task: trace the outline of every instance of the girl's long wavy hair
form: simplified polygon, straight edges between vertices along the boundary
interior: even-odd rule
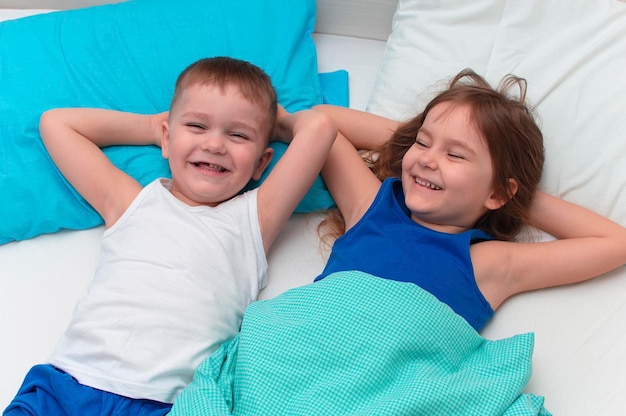
[[[457,74],[450,82],[448,88],[440,93],[426,105],[424,111],[412,119],[400,125],[386,144],[376,153],[376,157],[367,160],[371,165],[371,169],[381,181],[391,177],[401,177],[402,160],[407,150],[415,143],[416,135],[430,111],[437,105],[445,102],[457,105],[466,105],[471,108],[470,119],[474,126],[488,145],[493,167],[493,186],[497,197],[508,201],[499,209],[488,211],[478,219],[474,227],[483,230],[498,240],[512,240],[528,222],[528,213],[533,196],[542,174],[544,158],[543,136],[535,120],[534,110],[525,101],[527,85],[525,79],[510,75],[504,77],[497,89],[493,89],[485,80],[470,69],[466,69]],[[324,241],[337,237],[345,232],[345,226],[339,210],[333,210],[327,218],[320,224],[319,231]],[[513,195],[510,190],[510,179],[517,181],[517,190]],[[519,96],[511,96],[508,92],[516,86],[519,90]]]

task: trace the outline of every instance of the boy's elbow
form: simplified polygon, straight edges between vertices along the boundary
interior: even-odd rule
[[[54,122],[55,118],[55,113],[54,109],[52,110],[48,110],[44,111],[40,117],[39,124],[39,131],[41,136],[43,137],[48,130],[50,129],[50,125],[55,123]]]
[[[334,120],[329,116],[323,113],[323,116],[318,118],[319,128],[324,134],[324,138],[325,136],[331,144],[335,139],[338,133],[338,128]]]
[[[43,112],[40,117],[39,124],[40,126],[45,124],[48,123],[49,118],[50,120],[51,115],[50,115],[52,110],[47,110]]]
[[[61,132],[65,131],[68,127],[67,122],[67,118],[70,113],[61,109],[56,108],[44,111],[40,117],[39,126],[39,131],[41,138],[44,143],[48,143],[53,140],[56,140],[55,137],[64,136]]]
[[[51,109],[44,111],[40,117],[39,125],[40,127],[40,133],[42,129],[48,128],[48,126],[53,125],[60,120],[60,109]]]
[[[313,110],[320,112],[324,112],[324,110],[330,107],[328,104],[317,104],[312,107]]]

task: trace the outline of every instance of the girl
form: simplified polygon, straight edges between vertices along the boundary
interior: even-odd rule
[[[430,102],[422,113],[403,124],[379,116],[340,107],[322,106],[315,108],[335,118],[340,132],[322,173],[342,217],[333,215],[323,224],[331,237],[346,233],[335,241],[328,264],[317,281],[336,271],[356,269],[389,279],[414,282],[434,295],[463,317],[477,330],[481,329],[505,300],[516,293],[586,280],[626,264],[626,228],[588,210],[537,190],[544,159],[542,135],[524,101],[526,84],[524,80],[513,76],[506,77],[497,91],[471,70],[465,70],[454,77],[448,88]],[[514,238],[523,225],[531,225],[556,237],[556,241],[533,243],[514,242]],[[368,169],[356,149],[378,150],[378,157]],[[520,99],[508,98],[507,91],[514,86],[520,87]]]

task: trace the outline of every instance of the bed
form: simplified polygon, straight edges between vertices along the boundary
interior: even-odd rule
[[[509,71],[528,79],[528,97],[538,110],[546,141],[547,163],[541,185],[544,190],[589,207],[626,226],[626,7],[626,2],[616,0],[532,1],[390,0],[318,0],[313,38],[316,52],[315,72],[334,74],[324,93],[340,95],[329,100],[402,120],[415,112],[448,77],[469,66],[495,83]],[[499,339],[530,332],[535,334],[532,377],[525,390],[545,397],[545,407],[555,415],[624,414],[623,392],[626,388],[626,268],[621,268],[589,282],[519,295],[507,301],[480,335],[488,339]],[[84,293],[99,256],[99,238],[104,228],[93,222],[58,231],[49,228],[7,237],[0,246],[0,332],[2,336],[0,359],[0,408],[4,409],[14,395],[29,367],[45,360],[61,334],[78,298]],[[312,206],[293,215],[269,255],[269,284],[259,297],[267,300],[289,289],[310,283],[323,267],[327,253],[317,238],[316,226],[323,217],[321,206]],[[72,9],[113,2],[92,0],[0,1],[0,20],[10,20],[60,9]],[[9,41],[20,34],[0,26],[0,42],[3,55],[25,48]],[[8,122],[5,71],[0,70],[3,124]],[[551,237],[528,229],[519,238],[544,240]],[[2,146],[3,176],[11,158]],[[5,213],[2,220],[6,227],[19,219]],[[31,80],[20,87],[27,91],[36,80]],[[84,25],[84,31],[98,30]],[[43,204],[42,209],[56,208]]]

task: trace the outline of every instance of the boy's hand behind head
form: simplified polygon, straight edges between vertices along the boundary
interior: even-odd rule
[[[150,115],[150,121],[151,127],[154,133],[154,144],[159,147],[161,147],[163,132],[163,126],[165,121],[166,123],[170,112],[166,111],[161,113]]]
[[[278,119],[288,114],[287,110],[281,105],[279,104],[277,104],[277,119]]]
[[[281,105],[278,103],[277,110],[276,124],[275,124],[271,140],[275,140],[280,141],[286,143],[290,143],[293,138],[293,132],[290,126],[286,126],[283,118],[291,114]]]

